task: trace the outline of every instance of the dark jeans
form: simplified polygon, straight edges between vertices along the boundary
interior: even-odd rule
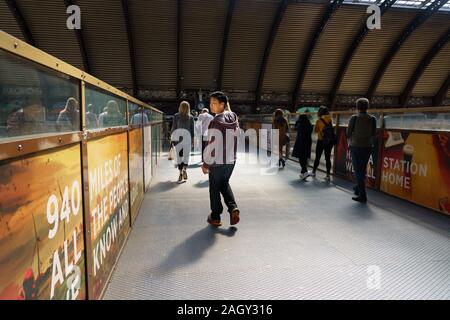
[[[175,142],[177,143],[172,143],[173,147],[174,147],[174,151],[176,158],[178,170],[188,169],[187,168],[189,163],[190,153],[190,151],[192,150],[188,149],[186,154],[184,154],[184,150],[185,149],[181,148],[181,143],[178,147],[179,142]]]
[[[368,162],[373,148],[361,147],[352,147],[351,145],[350,149],[352,160],[352,164],[357,184],[357,190],[359,197],[366,198],[365,180]]]
[[[307,170],[308,158],[305,156],[303,156],[299,158],[299,162],[301,167],[301,172],[302,174],[307,172]]]
[[[223,196],[225,203],[228,208],[228,212],[230,212],[237,207],[233,193],[229,184],[229,180],[231,176],[235,166],[234,164],[228,164],[212,167],[210,167],[209,172],[209,181],[210,203],[212,212],[211,215],[212,219],[220,220],[220,216],[223,210],[220,194]]]
[[[333,148],[333,145],[327,145],[323,143],[323,140],[317,140],[315,158],[313,169],[313,172],[317,172],[316,171],[319,165],[321,156],[322,156],[323,151],[325,154],[327,175],[330,175],[331,169],[331,152]]]
[[[185,164],[182,160],[182,162],[178,164],[178,170],[180,170],[180,171],[184,169],[187,169],[188,165],[186,162]],[[179,156],[180,158],[184,158],[183,150],[181,149],[179,152]]]

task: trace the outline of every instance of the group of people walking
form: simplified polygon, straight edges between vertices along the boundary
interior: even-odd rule
[[[209,189],[211,212],[207,218],[207,222],[216,227],[222,225],[221,218],[223,207],[221,199],[222,194],[228,210],[231,225],[237,224],[240,219],[239,212],[229,181],[235,168],[237,145],[237,131],[239,127],[238,116],[231,110],[228,98],[223,92],[217,91],[210,94],[210,107],[215,116],[210,115],[208,109],[204,108],[198,117],[202,140],[202,172],[209,175]],[[337,141],[333,126],[332,118],[327,107],[321,106],[318,111],[318,119],[313,127],[307,114],[300,114],[295,124],[297,135],[293,149],[292,156],[298,158],[301,167],[300,179],[305,180],[310,176],[315,177],[323,153],[326,161],[326,181],[330,181],[331,167],[331,153]],[[359,112],[351,117],[346,133],[349,143],[353,168],[357,183],[354,189],[355,196],[351,199],[364,203],[368,200],[365,185],[366,168],[373,148],[373,140],[376,134],[376,118],[367,113],[369,102],[366,98],[357,99],[356,106]],[[189,102],[183,101],[179,107],[179,111],[173,118],[171,137],[171,147],[175,154],[179,173],[178,183],[188,180],[187,170],[191,148],[193,147],[196,128],[194,118],[191,114]],[[286,161],[283,157],[283,147],[289,143],[289,126],[282,109],[277,109],[274,114],[273,123],[273,129],[279,130],[279,166],[284,168]],[[317,141],[312,171],[308,171],[308,164],[312,151],[312,135],[314,131],[317,135]],[[216,146],[207,151],[207,147],[216,141],[209,131],[214,131],[222,136],[222,150],[217,150]],[[174,132],[178,129],[183,129],[190,134],[190,141],[174,138]],[[227,135],[226,130],[230,130],[235,134]],[[234,150],[227,151],[227,147],[234,146]],[[186,145],[190,146],[187,150],[181,146]],[[226,141],[231,138],[235,141]]]
[[[336,142],[336,138],[334,134],[332,119],[327,107],[321,106],[318,111],[318,118],[313,128],[308,115],[304,114],[299,115],[298,119],[295,124],[295,128],[297,135],[292,154],[293,157],[298,158],[301,168],[300,179],[305,180],[310,176],[316,177],[316,171],[319,166],[322,155],[324,152],[326,163],[326,175],[325,180],[330,181],[331,163],[331,152]],[[286,142],[288,126],[287,120],[283,117],[283,113],[280,108],[275,112],[273,128],[280,130],[279,135],[280,139],[279,144],[279,163],[284,164],[282,149]],[[310,159],[312,146],[312,134],[314,130],[317,135],[317,141],[313,169],[310,173],[308,170],[308,159]],[[284,122],[282,127],[278,124]],[[283,127],[283,131],[278,128]]]
[[[330,182],[331,165],[331,153],[337,141],[333,126],[332,118],[327,107],[321,106],[317,112],[318,119],[313,127],[307,114],[300,114],[295,124],[295,128],[297,135],[292,154],[292,156],[298,158],[301,168],[300,179],[305,180],[310,176],[315,177],[322,155],[325,154],[326,168],[326,175],[325,180]],[[352,165],[357,185],[353,189],[356,196],[351,199],[363,203],[367,202],[367,196],[365,186],[365,180],[368,161],[372,152],[373,144],[377,129],[376,118],[367,113],[370,104],[368,99],[364,98],[359,98],[356,103],[356,107],[359,112],[351,117],[346,132],[352,160]],[[288,142],[288,134],[289,126],[287,120],[284,118],[282,109],[276,109],[273,121],[273,128],[279,130],[279,165],[284,167],[285,161],[283,158],[283,148]],[[308,161],[311,157],[312,141],[312,136],[313,130],[317,135],[317,140],[315,152],[315,157],[312,171],[308,171]]]

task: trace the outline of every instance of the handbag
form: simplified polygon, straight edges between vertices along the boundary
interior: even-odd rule
[[[291,140],[291,139],[288,133],[286,133],[285,136],[285,144],[289,144]]]
[[[172,145],[169,150],[168,156],[168,160],[173,160],[174,156],[174,149],[173,151],[174,147]]]

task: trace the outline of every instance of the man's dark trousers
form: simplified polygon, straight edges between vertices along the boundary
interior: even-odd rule
[[[211,217],[213,219],[220,220],[220,215],[223,211],[223,207],[220,195],[221,193],[224,198],[225,203],[228,208],[228,212],[230,212],[237,207],[233,193],[229,184],[229,181],[235,166],[235,164],[224,164],[226,165],[213,166],[209,168],[209,186],[211,209],[212,210]]]
[[[372,147],[357,147],[351,146],[350,149],[352,160],[353,169],[355,174],[357,185],[358,196],[364,199],[367,199],[366,191],[365,186],[365,181],[368,162],[372,151]]]

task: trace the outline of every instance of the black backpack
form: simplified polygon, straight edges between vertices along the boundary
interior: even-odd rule
[[[329,123],[327,123],[323,118],[319,119],[324,123],[325,126],[322,131],[323,135],[323,143],[327,145],[334,145],[337,143],[337,139],[336,134],[331,122]]]

